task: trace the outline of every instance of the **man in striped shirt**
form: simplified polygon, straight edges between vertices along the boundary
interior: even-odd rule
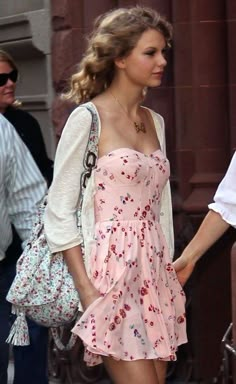
[[[12,223],[23,242],[27,240],[30,234],[37,207],[45,194],[47,189],[45,181],[34,161],[29,151],[16,132],[13,126],[0,113],[0,324],[1,322],[0,330],[1,360],[4,355],[6,364],[8,363],[8,347],[4,342],[8,335],[9,329],[3,326],[1,319],[7,316],[9,309],[5,297],[9,288],[9,282],[13,277],[14,271],[4,263],[7,249],[12,241]],[[7,383],[7,376],[4,367],[0,366],[0,384]],[[2,345],[6,345],[3,350]]]

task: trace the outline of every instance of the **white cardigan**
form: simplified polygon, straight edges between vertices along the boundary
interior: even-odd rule
[[[236,151],[232,158],[231,162],[225,175],[218,187],[214,197],[214,203],[209,204],[209,208],[220,214],[225,221],[231,225],[236,228]]]
[[[84,242],[85,255],[84,255],[86,267],[94,239],[95,218],[94,209],[94,197],[95,193],[94,170],[88,181],[84,194],[81,217],[82,233],[79,230],[77,224],[77,210],[80,191],[80,177],[83,170],[83,158],[87,144],[89,135],[92,118],[91,113],[83,106],[79,106],[70,115],[63,130],[61,138],[58,145],[55,160],[53,181],[48,194],[48,204],[46,208],[44,220],[46,237],[50,248],[53,253],[65,250],[80,244]],[[172,209],[169,180],[162,192],[160,222],[168,245],[170,250],[170,256],[173,257],[174,243]],[[162,117],[151,110],[149,110],[153,118],[157,134],[162,150],[166,155],[164,122]],[[98,134],[100,137],[101,125],[98,112],[91,102],[98,115]]]

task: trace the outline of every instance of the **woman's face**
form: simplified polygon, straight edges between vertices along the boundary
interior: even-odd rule
[[[133,83],[142,87],[155,87],[160,85],[165,67],[167,63],[166,58],[165,60],[166,43],[164,36],[159,32],[153,29],[149,29],[142,34],[134,48],[128,56],[123,58],[118,62],[118,66],[123,70],[127,78],[127,80]]]
[[[15,98],[15,92],[16,82],[15,82],[8,78],[5,84],[4,85],[0,85],[0,113],[4,113],[7,107],[11,105],[14,102]],[[7,74],[12,72],[13,68],[6,62],[0,61],[0,75],[3,74]]]

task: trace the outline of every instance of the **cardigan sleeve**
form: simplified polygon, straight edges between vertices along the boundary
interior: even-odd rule
[[[44,222],[45,226],[45,234],[50,248],[53,253],[65,250],[80,244],[84,240],[77,225],[77,210],[80,192],[80,181],[83,170],[83,161],[84,155],[88,141],[92,117],[91,113],[84,107],[81,106],[75,109],[69,117],[63,131],[57,148],[54,166],[54,174],[52,184],[49,191],[48,198],[48,203],[45,212]]]
[[[233,157],[226,173],[223,179],[219,185],[215,194],[214,198],[214,202],[209,205],[208,207],[221,215],[224,220],[229,224],[236,228],[236,152]]]
[[[167,244],[169,249],[171,261],[173,259],[174,253],[174,238],[173,219],[172,202],[170,185],[170,181],[168,180],[162,192],[161,200],[160,215],[160,222]],[[153,112],[155,125],[158,138],[160,143],[161,149],[166,156],[166,150],[165,129],[164,120],[162,116],[158,114]]]

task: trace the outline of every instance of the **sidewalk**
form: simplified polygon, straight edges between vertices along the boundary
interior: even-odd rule
[[[12,384],[13,383],[14,371],[14,365],[12,360],[10,360],[8,370],[8,384]],[[109,380],[109,382],[106,380],[102,380],[101,382],[101,380],[96,383],[97,384],[111,384]],[[57,381],[59,380],[50,380],[49,384],[61,384]]]
[[[12,360],[10,360],[8,368],[8,384],[12,384],[13,383],[14,373],[14,364]],[[49,384],[54,384],[58,383],[58,381],[50,381]]]
[[[8,372],[8,384],[12,384],[13,383],[14,369],[13,361],[11,360],[9,361]]]

